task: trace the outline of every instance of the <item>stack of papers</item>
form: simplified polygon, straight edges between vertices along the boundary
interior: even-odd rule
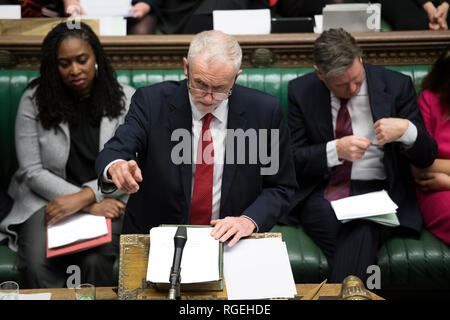
[[[353,196],[330,202],[336,215],[337,219],[344,223],[356,219],[367,219],[388,226],[398,226],[399,222],[396,213],[398,206],[394,203],[385,190],[374,192]]]
[[[199,283],[220,280],[220,250],[219,241],[214,239],[210,234],[213,228],[209,227],[187,227],[187,240],[183,252],[181,263],[181,284],[186,283]],[[174,251],[174,236],[178,227],[165,226],[167,227],[155,227],[150,230],[150,243],[147,273],[147,281],[155,283],[169,283],[170,273],[173,261]]]
[[[51,249],[77,242],[102,236],[108,233],[108,230],[105,216],[98,216],[86,213],[76,213],[48,227],[48,248]]]
[[[228,300],[245,299],[293,298],[297,293],[292,271],[289,260],[286,244],[279,238],[265,238],[261,239],[241,239],[233,248],[225,247],[224,252],[224,275],[227,291]]]
[[[46,254],[47,258],[69,254],[85,250],[111,242],[112,238],[111,225],[111,219],[107,219],[103,216],[97,216],[85,213],[77,213],[60,221],[53,225],[47,227],[47,250]]]

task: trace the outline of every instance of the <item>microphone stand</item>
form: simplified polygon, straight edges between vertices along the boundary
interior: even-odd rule
[[[168,296],[168,300],[176,300],[181,299],[180,290],[181,275],[180,277],[181,269],[181,262],[184,246],[187,240],[187,232],[185,226],[179,226],[174,237],[174,242],[175,248],[174,253],[174,257],[169,279],[170,285]]]

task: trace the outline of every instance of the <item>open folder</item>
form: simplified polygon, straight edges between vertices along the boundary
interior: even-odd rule
[[[47,250],[46,254],[47,258],[65,255],[82,251],[111,242],[112,238],[111,223],[111,219],[99,216],[95,216],[84,213],[77,213],[72,216],[59,222],[54,225],[47,227]]]
[[[396,212],[398,206],[394,203],[385,190],[372,192],[355,196],[352,196],[330,202],[336,215],[337,219],[344,223],[356,219],[365,219],[388,226],[394,227],[400,225]]]
[[[187,226],[187,240],[183,252],[181,263],[181,291],[223,291],[223,244],[209,235],[213,227],[207,226],[194,226]],[[178,226],[165,226],[155,227],[150,230],[150,242],[147,275],[146,280],[154,284],[157,289],[166,290],[169,285],[170,271],[173,263],[174,247],[174,236]]]

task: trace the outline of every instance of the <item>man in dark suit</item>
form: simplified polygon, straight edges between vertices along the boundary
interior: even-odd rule
[[[278,99],[262,92],[233,84],[240,73],[242,54],[240,46],[233,37],[217,31],[206,31],[195,36],[191,42],[187,59],[183,58],[186,80],[178,82],[169,81],[138,89],[133,97],[125,122],[116,132],[115,136],[108,142],[96,161],[96,169],[102,191],[111,192],[117,188],[132,194],[126,207],[123,224],[123,233],[148,233],[150,228],[163,224],[213,224],[212,236],[223,242],[229,240],[229,246],[234,245],[239,239],[252,233],[268,231],[288,208],[296,186],[294,169],[289,147],[289,133]]]
[[[326,31],[316,40],[314,48],[315,72],[290,81],[288,90],[289,102],[288,125],[290,129],[293,155],[299,189],[293,200],[290,213],[281,220],[286,224],[301,224],[307,233],[323,251],[331,267],[331,282],[340,282],[349,274],[356,275],[364,281],[367,277],[367,267],[376,263],[378,248],[393,228],[361,219],[345,223],[338,221],[329,201],[349,196],[385,189],[391,198],[398,206],[397,214],[401,229],[407,229],[419,232],[422,226],[422,221],[414,190],[414,183],[410,171],[410,164],[421,167],[429,166],[434,160],[437,150],[436,142],[427,134],[416,100],[416,93],[410,78],[400,73],[362,62],[361,51],[353,37],[342,29],[331,29]]]

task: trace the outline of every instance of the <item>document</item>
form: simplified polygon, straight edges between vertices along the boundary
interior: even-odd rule
[[[398,226],[399,222],[396,213],[398,206],[394,203],[385,190],[380,190],[382,191],[373,192],[360,195],[347,197],[339,200],[331,201],[331,205],[333,208],[336,215],[337,219],[345,223],[354,219],[368,219],[378,223],[390,226]]]
[[[21,19],[21,6],[19,5],[1,5],[0,15],[0,19]]]
[[[81,6],[87,15],[91,16],[104,17],[116,17],[118,16],[123,17],[127,17],[131,15],[127,12],[132,8],[131,1],[132,0],[79,0]]]
[[[271,28],[271,14],[269,9],[257,9],[253,10],[213,10],[213,29],[221,31],[225,33],[234,35],[243,34],[270,34]]]
[[[51,249],[63,246],[77,242],[102,236],[108,233],[108,229],[105,217],[79,212],[81,213],[76,213],[52,225],[47,227],[48,245],[48,249]]]
[[[214,239],[211,235],[212,227],[187,227],[187,240],[183,252],[181,263],[181,284],[186,283],[197,283],[221,280],[220,271],[221,255],[219,241]],[[174,247],[174,238],[177,228],[176,226],[164,226],[162,227],[155,227],[150,230],[150,243],[148,264],[147,271],[147,281],[155,283],[169,283],[170,271],[173,263]]]
[[[224,252],[224,275],[227,291],[228,300],[245,299],[293,298],[297,293],[291,267],[285,242],[278,238],[264,238],[262,239],[241,239],[233,248],[225,247]]]

